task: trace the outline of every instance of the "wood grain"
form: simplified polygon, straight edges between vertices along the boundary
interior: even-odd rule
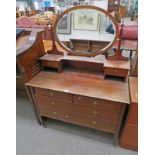
[[[42,71],[33,78],[25,85],[27,85],[39,88],[47,89],[56,91],[65,92],[78,95],[94,97],[95,98],[108,100],[122,103],[126,103],[129,104],[129,97],[128,86],[127,82],[123,82],[107,80],[103,80],[103,78],[99,75],[93,75],[92,77],[88,75],[90,74],[85,74],[74,72],[68,71],[64,71],[60,73],[52,72],[53,73],[45,72]]]

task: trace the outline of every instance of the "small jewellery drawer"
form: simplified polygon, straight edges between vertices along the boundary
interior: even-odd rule
[[[83,96],[74,95],[74,104],[78,104],[84,106],[93,107],[94,109],[97,108],[99,109],[112,111],[119,112],[121,107],[121,104],[119,103],[114,102],[106,100],[92,98]]]
[[[43,106],[40,110],[41,115],[44,116],[60,120],[71,123],[84,126],[86,127],[90,127],[96,129],[102,130],[103,131],[107,131],[113,133],[115,132],[117,123],[111,122],[112,121],[102,120],[95,118],[90,117],[77,114],[76,114],[72,112],[66,112],[57,110],[57,108],[51,108],[45,107]]]
[[[35,94],[40,95],[38,94],[48,96],[55,98],[59,100],[65,101],[72,102],[72,95],[71,94],[59,92],[51,90],[36,88],[35,89]]]
[[[42,106],[57,108],[57,109],[69,112],[79,113],[78,114],[92,117],[96,118],[95,117],[103,120],[107,120],[115,122],[117,122],[119,117],[119,112],[117,112],[106,110],[95,109],[92,107],[87,107],[72,103],[73,102],[67,102],[62,100],[62,101],[57,100],[51,97],[44,96],[40,95],[35,95],[36,97],[37,103],[40,108],[42,108]]]
[[[43,66],[46,67],[58,68],[59,66],[59,62],[49,61],[45,60],[43,61],[44,60],[41,61]]]
[[[118,76],[123,77],[127,77],[128,73],[128,70],[115,68],[106,68],[105,66],[104,71],[106,75]]]

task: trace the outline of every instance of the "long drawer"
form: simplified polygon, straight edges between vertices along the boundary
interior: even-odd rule
[[[87,127],[88,127],[101,130],[103,131],[107,131],[113,133],[115,133],[117,123],[114,123],[110,121],[102,120],[95,118],[90,117],[76,114],[77,113],[69,112],[61,111],[56,108],[49,107],[43,106],[38,110],[40,110],[40,115],[45,116],[47,117],[56,119],[71,123],[84,126]]]
[[[38,95],[42,95],[51,97],[61,100],[69,102],[73,103],[72,102],[72,95],[71,94],[59,92],[46,89],[35,88],[34,91],[35,89],[35,94]]]
[[[78,104],[83,106],[92,107],[95,109],[95,108],[98,109],[107,110],[117,112],[115,111],[119,112],[121,107],[121,104],[119,103],[114,102],[106,100],[97,99],[83,96],[74,95],[74,104]]]
[[[96,109],[92,108],[94,107],[87,107],[72,103],[64,101],[56,100],[55,98],[51,97],[44,96],[40,95],[36,95],[35,94],[38,105],[39,109],[42,109],[42,107],[48,107],[57,108],[58,110],[62,110],[68,112],[72,112],[82,115],[80,114],[92,117],[96,118],[94,117],[104,120],[108,120],[113,122],[117,122],[119,117],[119,112],[115,111],[104,110]]]

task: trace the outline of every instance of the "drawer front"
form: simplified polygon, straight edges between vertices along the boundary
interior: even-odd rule
[[[43,66],[46,67],[58,68],[59,67],[59,63],[57,62],[51,61],[43,60],[41,61]]]
[[[97,99],[88,97],[81,96],[75,95],[74,98],[74,104],[78,104],[83,106],[92,107],[95,109],[106,110],[117,112],[119,112],[121,107],[121,104],[119,103],[114,102],[110,101]]]
[[[63,101],[72,102],[72,95],[67,93],[63,93],[55,91],[45,89],[35,88],[35,93],[36,95],[40,95],[49,96],[57,99]]]
[[[51,97],[42,96],[40,95],[36,95],[36,99],[39,107],[42,108],[42,106],[57,108],[57,109],[65,111],[70,112],[78,113],[79,114],[101,119],[104,120],[108,120],[113,122],[117,122],[119,117],[119,112],[116,112],[107,110],[103,110],[95,109],[92,107],[87,107],[72,103],[61,101],[59,101]]]
[[[126,77],[128,74],[128,70],[123,69],[119,69],[115,68],[117,69],[113,68],[106,68],[104,69],[105,73],[105,74],[115,76]]]
[[[41,109],[39,109],[42,116],[44,116],[60,120],[71,123],[84,126],[87,127],[88,127],[100,130],[105,131],[112,133],[115,133],[116,127],[117,124],[109,121],[97,119],[98,118],[94,118],[86,116],[79,115],[71,112],[67,112],[56,110],[58,109],[54,108],[49,107],[51,108],[44,106],[43,105]]]

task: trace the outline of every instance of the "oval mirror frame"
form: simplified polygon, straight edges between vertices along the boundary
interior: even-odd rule
[[[103,9],[95,6],[87,5],[83,5],[79,6],[76,6],[68,9],[63,12],[59,15],[58,16],[54,24],[54,38],[55,40],[60,46],[62,48],[69,53],[71,53],[71,55],[80,56],[84,56],[91,57],[104,53],[108,52],[109,49],[112,48],[112,47],[116,41],[118,37],[119,33],[119,31],[117,23],[115,19],[110,13]],[[91,53],[77,52],[73,51],[65,46],[59,39],[57,33],[57,26],[62,17],[67,14],[73,11],[78,10],[80,9],[90,9],[98,11],[104,14],[109,17],[109,20],[110,18],[112,22],[115,30],[114,36],[115,34],[113,41],[106,46],[106,47],[95,53]]]

